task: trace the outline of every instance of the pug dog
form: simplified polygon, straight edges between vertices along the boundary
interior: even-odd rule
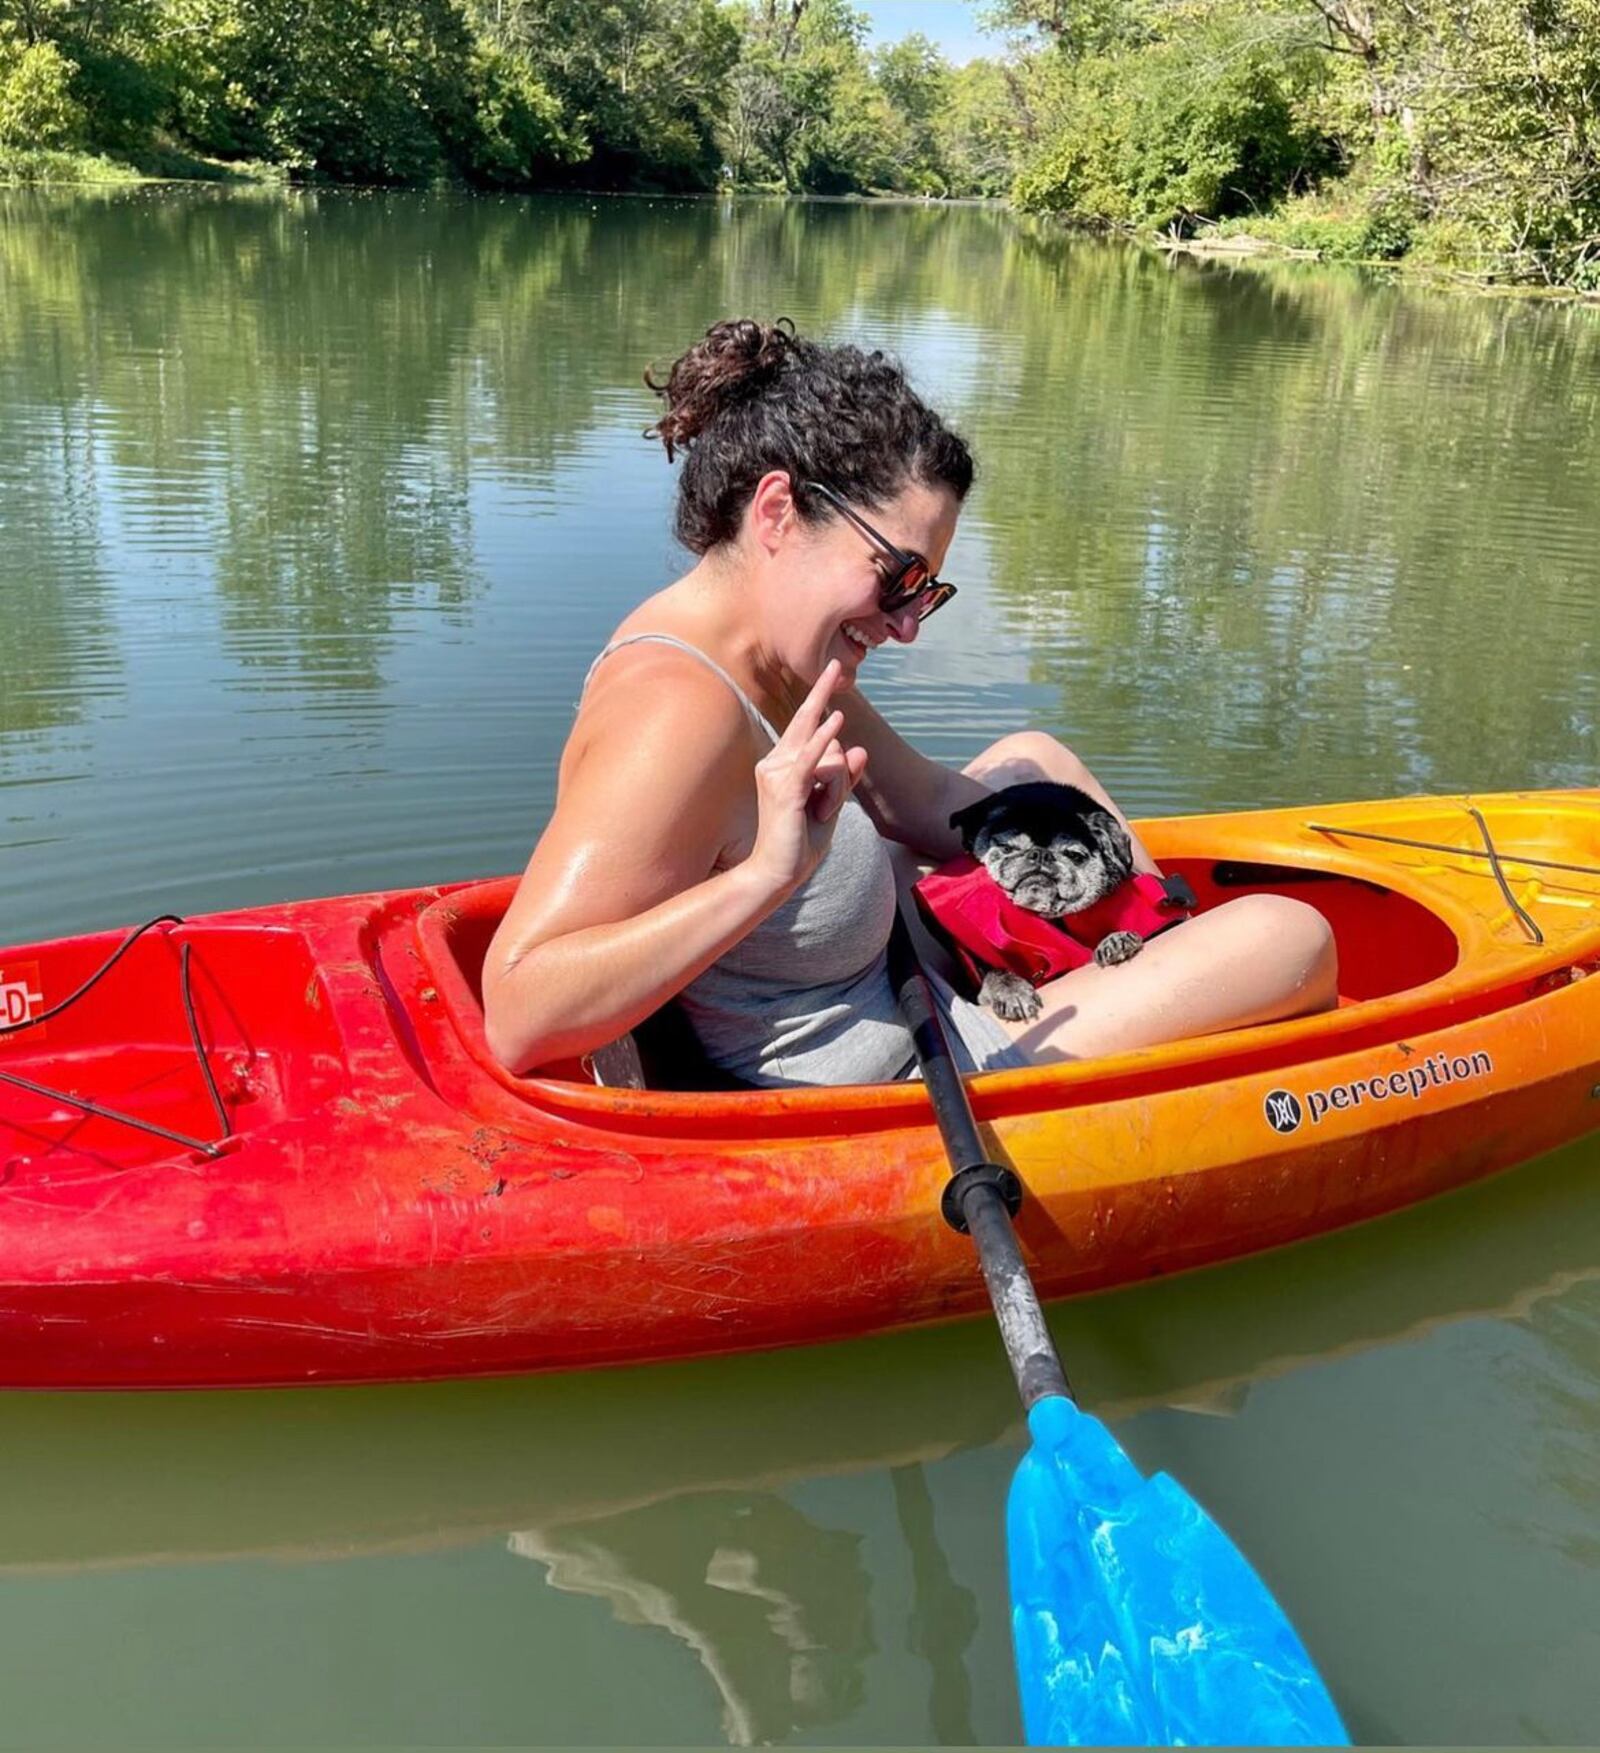
[[[1062,919],[1097,905],[1134,874],[1131,836],[1116,816],[1082,790],[1066,784],[1039,781],[1012,785],[950,816],[966,848],[1017,906],[1048,919]],[[1043,1001],[1028,980],[1006,970],[987,971],[977,997],[1008,1021],[1029,1021],[1040,1013]],[[1127,961],[1142,948],[1143,939],[1133,931],[1112,931],[1093,950],[1094,962],[1105,967]]]

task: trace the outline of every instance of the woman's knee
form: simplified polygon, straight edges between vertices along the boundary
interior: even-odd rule
[[[989,746],[963,769],[966,774],[996,789],[1033,780],[1045,780],[1085,787],[1094,784],[1093,775],[1077,755],[1054,737],[1045,732],[1026,730],[1008,734]]]
[[[1237,898],[1220,909],[1254,946],[1266,950],[1292,990],[1304,991],[1308,997],[1331,1003],[1337,995],[1337,946],[1332,929],[1324,915],[1306,902],[1278,894],[1259,894]]]

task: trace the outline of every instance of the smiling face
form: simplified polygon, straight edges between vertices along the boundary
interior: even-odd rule
[[[1130,837],[1114,816],[1077,788],[1042,781],[1009,787],[951,817],[966,847],[1019,907],[1053,919],[1079,912],[1105,898],[1133,873]]]
[[[762,559],[762,597],[768,650],[808,687],[832,659],[839,659],[847,679],[853,677],[873,649],[890,639],[910,644],[918,633],[915,607],[885,615],[879,604],[880,594],[896,563],[847,518],[836,514],[815,523],[799,519],[787,476],[776,471],[762,479],[750,504],[748,533]],[[951,544],[960,508],[953,491],[912,481],[882,506],[858,508],[877,531],[898,548],[923,555],[937,574]]]

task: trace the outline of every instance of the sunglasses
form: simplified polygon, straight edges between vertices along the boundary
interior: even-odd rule
[[[870,541],[891,563],[891,568],[884,576],[879,595],[879,610],[893,615],[915,606],[918,623],[924,621],[957,594],[957,586],[934,577],[928,562],[922,555],[901,549],[885,537],[836,494],[821,483],[809,481],[803,484],[805,488],[818,494]]]

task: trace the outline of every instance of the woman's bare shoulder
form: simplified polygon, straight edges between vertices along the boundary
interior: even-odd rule
[[[498,938],[514,956],[543,939],[632,916],[709,877],[741,836],[741,815],[758,755],[747,716],[725,683],[685,654],[660,645],[639,645],[610,654],[593,674],[563,756],[555,810],[539,837]]]
[[[610,780],[627,774],[644,782],[672,785],[676,777],[700,783],[726,769],[745,777],[762,751],[755,747],[753,727],[744,706],[726,682],[697,657],[678,646],[653,639],[610,650],[591,673],[561,761],[561,790],[584,774],[592,777],[597,770]]]

